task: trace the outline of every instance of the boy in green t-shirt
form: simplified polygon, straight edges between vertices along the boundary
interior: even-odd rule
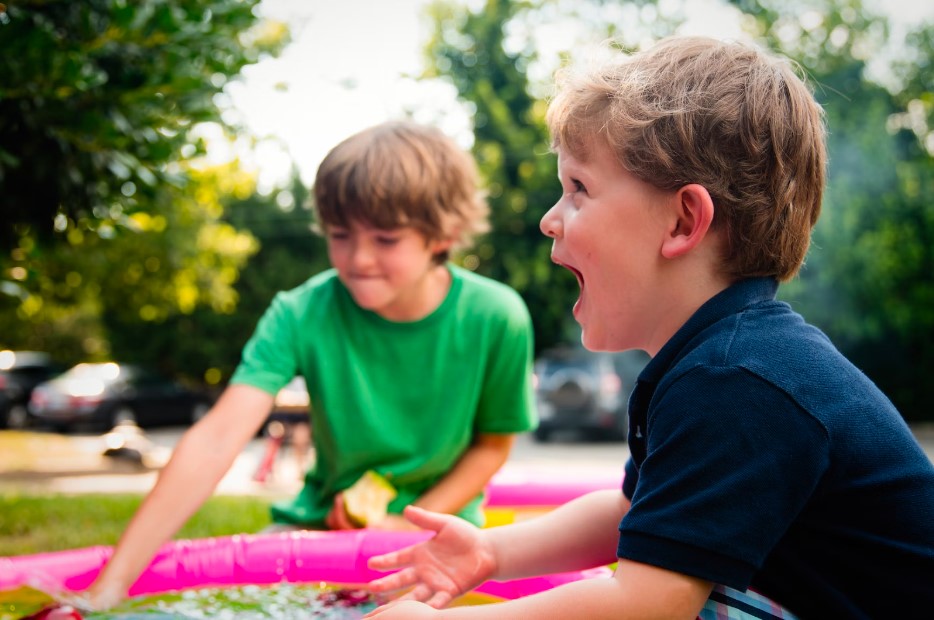
[[[450,252],[467,246],[474,235],[486,231],[488,207],[478,191],[475,162],[440,131],[408,122],[389,122],[364,130],[334,147],[318,168],[314,191],[318,227],[326,239],[332,269],[317,275],[295,289],[278,294],[258,324],[229,385],[210,412],[184,435],[154,488],[128,526],[108,564],[86,594],[92,607],[106,607],[121,599],[161,545],[197,510],[265,421],[277,392],[296,375],[304,376],[309,389],[315,461],[297,498],[273,508],[273,520],[284,527],[346,529],[356,527],[345,509],[342,493],[369,471],[380,473],[398,491],[385,518],[368,526],[383,529],[412,528],[399,514],[409,503],[481,523],[482,490],[509,455],[515,433],[531,430],[535,422],[531,384],[532,332],[528,310],[515,290],[447,263]]]

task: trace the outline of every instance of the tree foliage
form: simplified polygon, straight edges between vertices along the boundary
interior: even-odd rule
[[[245,197],[254,194],[254,177],[230,165],[188,172],[187,193],[172,193],[172,204],[154,210],[154,214],[139,211],[125,218],[122,233],[104,236],[69,227],[56,243],[39,244],[29,237],[23,237],[14,253],[15,265],[11,271],[23,270],[20,294],[0,297],[0,321],[5,345],[53,352],[60,358],[72,361],[88,358],[115,356],[122,360],[145,361],[168,369],[175,334],[163,328],[169,320],[205,308],[214,313],[230,314],[239,301],[234,286],[241,267],[258,246],[254,237],[222,220],[225,202],[238,195]]]
[[[485,182],[491,209],[492,230],[477,246],[476,253],[464,259],[466,266],[515,287],[534,311],[536,348],[540,350],[564,339],[567,322],[568,301],[578,288],[572,274],[554,268],[549,261],[550,245],[540,232],[538,222],[560,194],[555,161],[549,150],[547,131],[544,125],[545,104],[530,94],[526,70],[535,57],[535,50],[507,51],[504,46],[505,28],[521,6],[509,0],[488,0],[482,10],[471,13],[456,5],[439,3],[432,8],[436,29],[428,48],[431,67],[427,76],[442,75],[453,82],[461,96],[474,110],[474,153]]]
[[[909,420],[928,416],[934,388],[926,378],[934,369],[934,349],[930,345],[934,332],[934,211],[922,188],[934,186],[931,121],[934,104],[930,68],[934,53],[931,43],[934,30],[930,25],[919,25],[899,52],[901,60],[881,67],[871,65],[893,44],[888,20],[868,12],[859,0],[831,0],[809,4],[807,10],[783,3],[743,2],[755,34],[769,46],[790,56],[806,67],[827,117],[830,164],[822,216],[814,231],[812,248],[801,278],[782,294],[807,316],[825,330],[847,355],[882,387]]]
[[[8,4],[0,22],[0,46],[4,51],[4,73],[0,88],[0,192],[4,222],[2,242],[6,248],[25,233],[47,238],[67,220],[88,231],[119,223],[124,216],[147,209],[160,187],[179,183],[168,165],[203,154],[203,144],[190,134],[196,123],[221,120],[215,98],[242,67],[284,44],[285,30],[271,26],[260,28],[252,11],[258,0],[89,0],[83,3],[60,0],[27,0]]]
[[[313,232],[308,190],[301,182],[296,172],[290,185],[267,196],[255,194],[229,203],[223,219],[238,229],[249,230],[258,242],[259,249],[241,270],[235,289],[239,302],[235,314],[218,315],[207,309],[184,319],[199,329],[199,338],[183,346],[181,357],[191,363],[192,368],[215,368],[219,379],[228,379],[239,359],[240,351],[252,333],[259,319],[277,292],[293,288],[315,274],[329,267],[324,239]]]
[[[112,355],[174,367],[173,339],[187,335],[166,327],[202,311],[223,315],[232,312],[238,300],[234,286],[247,257],[258,249],[254,237],[223,220],[225,203],[254,194],[254,181],[235,164],[208,170],[198,163],[206,150],[198,132],[205,122],[233,129],[224,123],[223,88],[244,66],[279,50],[287,41],[287,30],[280,24],[259,21],[253,12],[258,0],[91,0],[79,3],[49,0],[8,3],[0,14],[0,45],[4,51],[4,78],[0,83],[0,325],[2,345],[51,351],[64,362]]]

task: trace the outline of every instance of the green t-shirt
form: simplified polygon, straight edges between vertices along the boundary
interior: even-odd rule
[[[278,294],[257,325],[230,383],[250,385],[274,394],[298,373],[306,379],[310,395],[312,434],[317,462],[306,474],[304,488],[294,500],[272,506],[272,517],[277,522],[322,527],[335,493],[351,485],[370,468],[389,478],[399,493],[388,509],[397,514],[448,472],[479,433],[515,433],[530,430],[536,423],[531,381],[532,327],[527,307],[514,289],[450,264],[452,283],[447,297],[431,315],[414,322],[394,323],[358,306],[331,269],[316,276],[295,289]],[[459,514],[476,524],[483,524],[480,495]]]

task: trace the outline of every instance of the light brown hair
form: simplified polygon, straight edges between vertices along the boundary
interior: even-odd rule
[[[382,229],[391,229],[409,226],[418,230],[429,240],[454,239],[453,250],[469,247],[474,236],[488,230],[488,206],[478,187],[478,175],[474,159],[440,130],[407,121],[390,121],[365,129],[341,142],[328,153],[318,168],[313,192],[318,232],[330,226],[348,227],[352,221]],[[448,252],[438,257],[439,262],[447,260]]]
[[[550,105],[547,117],[555,148],[564,148],[586,161],[597,139],[605,143],[615,153],[620,164],[639,179],[664,190],[676,190],[692,182],[706,187],[715,204],[714,228],[724,232],[723,271],[734,279],[768,275],[784,281],[793,277],[803,263],[813,227],[819,215],[825,180],[826,157],[823,112],[791,63],[766,54],[750,46],[701,37],[672,37],[632,56],[619,51],[606,58],[565,67],[558,72],[556,95]]]

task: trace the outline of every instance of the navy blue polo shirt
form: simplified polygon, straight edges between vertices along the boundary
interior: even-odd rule
[[[778,285],[772,278],[742,280],[705,303],[646,366],[630,400],[630,450],[623,491],[633,504],[619,526],[618,556],[680,572],[741,590],[752,587],[804,618],[934,618],[934,468],[893,405],[868,378],[842,356],[823,333],[808,324],[785,303],[774,300]]]

